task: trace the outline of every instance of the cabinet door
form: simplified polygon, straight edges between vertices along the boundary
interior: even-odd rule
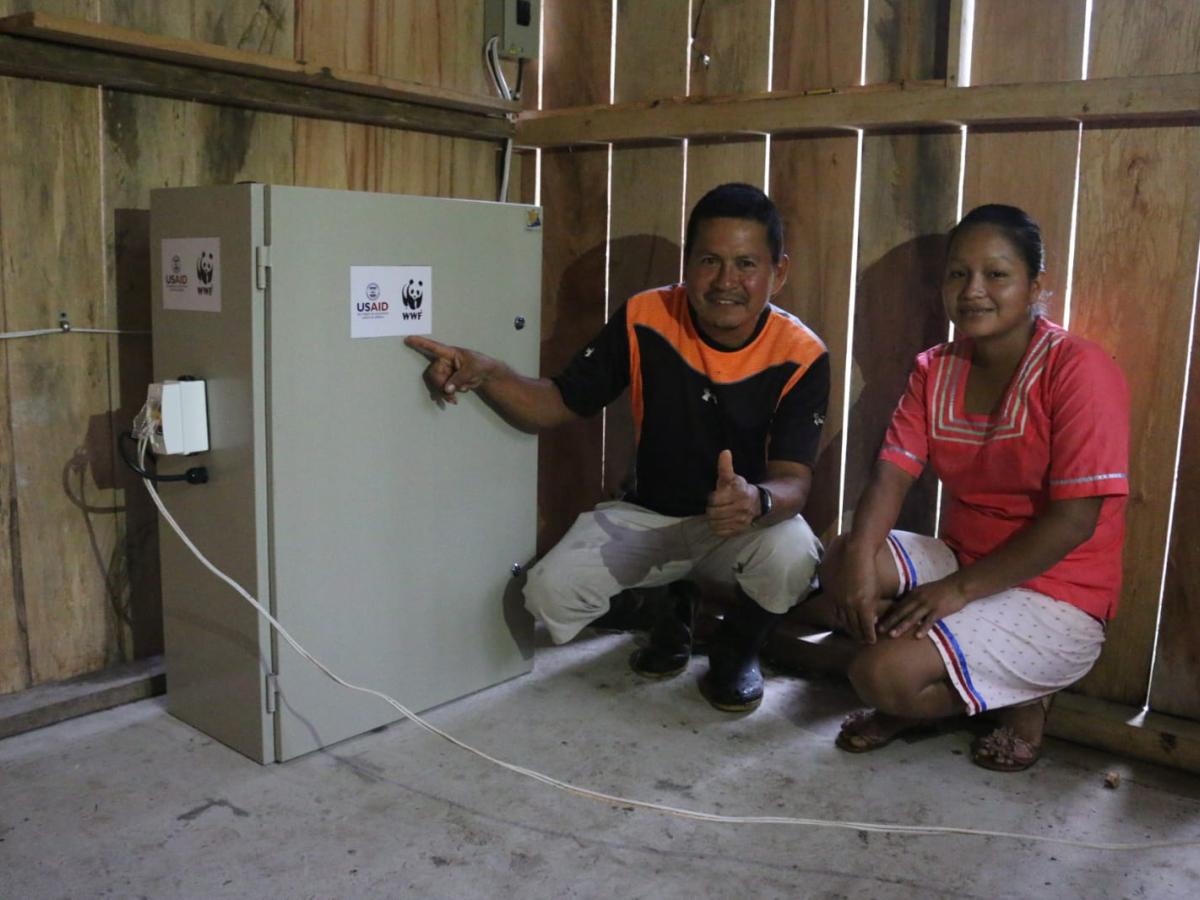
[[[525,673],[532,667],[532,622],[524,612],[512,565],[527,563],[535,550],[537,441],[510,428],[473,395],[442,411],[431,401],[420,379],[426,362],[397,336],[353,337],[365,302],[431,317],[433,338],[482,350],[534,375],[539,358],[540,223],[526,206],[272,186],[268,196],[271,267],[267,320],[273,584],[277,615],[297,640],[349,681],[386,692],[417,712]],[[336,687],[285,644],[275,648],[280,691],[276,724],[280,759],[286,759],[399,718],[383,701]],[[393,290],[398,267],[427,267],[415,309]]]

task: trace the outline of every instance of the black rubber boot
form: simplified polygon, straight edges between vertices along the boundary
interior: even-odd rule
[[[601,630],[630,631],[648,627],[649,616],[645,607],[644,592],[632,589],[623,591],[610,598],[610,607],[608,611],[590,623],[591,627]]]
[[[760,705],[763,695],[763,678],[759,662],[759,652],[770,632],[780,617],[765,610],[739,590],[738,595],[741,602],[737,608],[727,613],[724,621],[709,645],[709,669],[700,682],[701,691],[712,706],[722,711],[737,712],[750,712]]]
[[[659,605],[656,619],[649,633],[649,645],[634,652],[629,663],[635,673],[647,678],[666,678],[674,676],[685,670],[690,660],[692,649],[693,622],[697,605],[698,591],[690,582],[680,581],[667,586],[667,595]]]

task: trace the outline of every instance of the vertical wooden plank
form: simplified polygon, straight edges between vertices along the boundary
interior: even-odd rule
[[[961,139],[957,132],[932,130],[915,133],[868,135],[864,138],[857,270],[858,274],[851,373],[853,402],[849,417],[845,479],[847,506],[855,505],[872,467],[890,416],[903,389],[915,354],[946,338],[947,330],[938,290],[944,255],[944,234],[955,222]],[[945,30],[948,26],[948,5],[942,0],[886,0],[869,4],[867,81],[923,80],[944,77]],[[928,470],[910,492],[897,527],[932,533],[937,483]]]
[[[556,374],[605,322],[605,275],[609,152],[607,148],[543,152],[542,195],[544,218],[541,372],[546,375]],[[547,0],[543,8],[543,106],[549,108],[608,102],[609,94],[612,0]],[[599,416],[544,433],[539,440],[539,552],[545,552],[559,539],[577,515],[602,497],[603,419]]]
[[[62,472],[54,472],[50,484],[34,487],[29,483],[43,474],[38,463],[52,467],[48,460],[28,460],[29,418],[42,401],[65,403],[65,409],[47,409],[43,426],[57,437],[66,432],[71,412],[95,399],[93,386],[48,383],[37,378],[38,395],[25,394],[32,377],[62,370],[67,364],[66,347],[53,345],[54,338],[0,342],[0,580],[0,695],[60,676],[57,662],[47,652],[42,633],[28,634],[31,590],[35,624],[43,620],[49,603],[42,559],[32,559],[33,576],[26,578],[24,554],[32,535],[22,536],[22,524],[35,531],[43,530],[47,516],[36,508],[43,494],[62,496]],[[0,329],[23,330],[22,322],[37,321],[36,327],[47,327],[54,299],[29,293],[32,286],[44,292],[49,275],[40,278],[33,268],[29,228],[45,242],[56,241],[44,233],[66,225],[38,214],[38,206],[55,208],[62,220],[62,184],[52,183],[59,160],[40,159],[41,165],[24,166],[23,151],[47,156],[45,148],[38,148],[41,138],[54,133],[54,126],[42,127],[42,117],[59,110],[84,116],[81,122],[59,124],[68,133],[88,128],[88,91],[41,91],[20,79],[0,79],[0,245],[19,239],[22,243],[22,260],[7,252],[0,263]],[[104,653],[105,617],[87,614],[86,592],[76,592],[77,579],[67,576],[70,591],[62,600],[69,613],[70,639],[81,638],[85,666]],[[35,10],[95,20],[94,4],[88,0],[0,0],[0,16]],[[86,549],[86,529],[80,529],[78,512],[65,503],[56,510],[71,509],[61,551],[69,555]],[[77,357],[85,369],[94,366],[105,350],[94,342]],[[85,244],[79,267],[63,281],[78,285],[89,248]],[[61,671],[70,672],[81,660],[67,659]],[[75,197],[86,199],[89,184],[83,184]],[[39,657],[39,669],[35,672],[33,656]]]
[[[854,252],[855,174],[858,138],[851,136],[772,139],[770,191],[784,218],[785,240],[792,263],[788,281],[776,302],[801,318],[822,337],[829,349],[832,369],[830,403],[805,516],[816,533],[828,539],[835,533],[840,480],[844,388],[847,375],[849,298]],[[861,5],[825,0],[777,0],[775,30],[775,76],[772,90],[793,91],[854,84],[859,80],[863,21]]]
[[[76,674],[103,665],[110,655],[110,621],[105,609],[102,573],[98,563],[115,543],[109,522],[100,522],[93,533],[86,512],[71,502],[68,485],[82,458],[104,444],[105,428],[92,428],[93,416],[107,409],[103,341],[85,339],[81,345],[53,337],[5,342],[5,413],[3,462],[5,569],[0,594],[0,692]],[[93,280],[101,253],[94,227],[99,195],[97,175],[86,168],[95,148],[96,108],[94,91],[45,85],[17,79],[0,79],[0,228],[10,247],[19,239],[22,253],[5,252],[0,265],[5,330],[48,327],[65,310],[76,323],[98,321],[104,293]],[[30,9],[94,19],[93,3],[67,2],[0,3],[3,14]],[[111,506],[111,494],[94,496],[99,505]]]
[[[109,288],[108,326],[140,332],[150,328],[150,258],[148,209],[152,187],[231,183],[246,180],[288,184],[293,174],[291,117],[108,91],[103,94],[103,137],[101,169],[104,181],[103,219]],[[103,0],[101,14],[107,23],[153,33],[198,40],[290,58],[294,51],[291,4],[285,0],[257,3],[246,0],[194,0],[172,4],[147,4]],[[156,514],[139,480],[118,462],[111,477],[125,500],[123,569],[111,569],[110,584],[115,611],[123,630],[123,656],[139,656],[161,651],[161,615]],[[112,417],[115,432],[126,431],[145,400],[145,390],[153,375],[151,349],[147,337],[131,335],[113,339],[110,363]]]
[[[1200,504],[1200,407],[1200,380],[1195,361],[1200,360],[1200,329],[1193,333],[1191,353],[1193,361],[1185,414],[1185,424],[1176,491],[1173,528],[1150,695],[1150,707],[1156,711],[1200,721],[1200,622]]]
[[[297,118],[294,127],[295,159],[295,185],[362,190],[372,189],[368,172],[372,128],[364,125]],[[371,5],[360,1],[335,4],[296,0],[295,56],[305,61],[353,71],[370,72],[373,68],[371,32]]]
[[[648,148],[614,149],[612,161],[609,263],[609,313],[637,291],[680,280],[684,152],[680,141]],[[615,101],[619,103],[686,94],[689,0],[665,0],[654,4],[620,4],[617,24]],[[633,469],[634,437],[630,409],[626,398],[606,410],[604,496],[619,496]]]
[[[1131,494],[1128,507],[1124,586],[1119,615],[1110,626],[1104,654],[1081,688],[1085,693],[1140,707],[1146,698],[1166,540],[1168,518],[1200,236],[1200,128],[1189,127],[1084,129],[1072,328],[1111,350],[1127,375],[1132,395]],[[1097,78],[1196,71],[1200,66],[1200,6],[1187,0],[1130,5],[1116,0],[1094,0],[1089,76]],[[1195,680],[1183,685],[1165,685],[1158,695],[1187,690],[1194,698]],[[1195,635],[1191,635],[1183,652],[1195,654]],[[1178,603],[1173,600],[1164,611],[1173,621]]]
[[[31,680],[19,535],[19,511],[16,506],[17,487],[12,424],[11,384],[12,370],[8,341],[0,341],[0,695],[28,687]],[[8,137],[13,131],[10,105],[4,102],[0,108],[0,138],[0,147],[5,155],[9,152]],[[8,303],[5,279],[0,276],[0,330],[12,330],[8,317]],[[0,235],[4,234],[4,208],[0,203]],[[5,87],[0,82],[0,97]]]
[[[706,96],[743,93],[759,93],[769,90],[771,0],[694,0],[692,29],[693,39],[690,66],[690,96]],[[703,194],[718,184],[734,181],[763,186],[765,174],[766,138],[732,138],[727,140],[691,141],[687,149],[687,183],[686,206],[689,211]]]
[[[473,0],[443,0],[435,5],[417,0],[355,0],[341,4],[302,2],[297,4],[296,56],[307,61],[487,95],[495,94],[483,64],[483,5]],[[296,183],[302,185],[480,199],[497,199],[499,147],[498,143],[446,137],[353,124],[296,119]]]
[[[0,342],[0,656],[0,694],[86,670],[97,659],[104,659],[107,627],[101,601],[90,606],[87,598],[95,582],[88,569],[89,536],[80,511],[69,503],[63,490],[80,435],[73,414],[93,407],[103,392],[101,384],[83,380],[56,381],[53,376],[101,367],[106,347],[95,341],[72,348],[52,337]],[[51,326],[60,310],[81,315],[98,305],[96,293],[68,302],[56,298],[59,287],[70,290],[89,285],[87,264],[99,261],[98,246],[83,239],[76,258],[73,245],[98,207],[85,205],[97,195],[95,175],[73,186],[63,180],[81,164],[60,155],[89,147],[86,129],[95,127],[94,93],[84,89],[47,90],[21,79],[0,79],[0,246],[21,244],[22,253],[5,252],[0,263],[0,328],[7,331]],[[94,0],[0,0],[0,16],[32,10],[96,20]],[[57,606],[62,609],[66,639],[77,643],[78,651],[56,657],[41,625]],[[55,552],[68,560],[58,580],[46,568]],[[111,533],[102,528],[96,539],[102,555],[112,543]],[[38,250],[69,247],[66,257],[51,252],[42,260]],[[41,143],[61,134],[66,137],[67,148]],[[60,534],[49,527],[58,513],[65,519]],[[39,546],[33,541],[53,532],[54,544]],[[87,447],[104,439],[84,426],[83,434],[93,436]],[[60,113],[68,118],[60,123],[46,120]],[[60,267],[52,270],[45,261],[57,260]],[[26,165],[24,152],[38,158]],[[31,613],[36,631],[28,633]],[[55,508],[42,509],[44,499]],[[78,208],[63,205],[78,200]]]
[[[1006,203],[1025,209],[1041,224],[1046,250],[1046,274],[1042,277],[1050,319],[1063,322],[1079,133],[1078,127],[1033,130],[971,129],[967,142],[963,211],[985,203]],[[1049,5],[1038,0],[976,0],[971,83],[977,85],[1078,79],[1082,75],[1086,0],[1063,0]]]
[[[103,570],[116,542],[113,517],[93,518],[85,506],[113,507],[112,491],[95,490],[93,463],[109,458],[107,350],[105,339],[82,335],[70,338],[52,337],[13,341],[7,349],[12,461],[9,538],[19,554],[21,587],[13,602],[23,603],[28,649],[28,681],[34,684],[100,668],[118,658]],[[77,325],[104,321],[103,245],[99,225],[100,181],[97,168],[98,98],[96,90],[6,78],[0,81],[0,117],[10,123],[0,161],[0,215],[9,248],[0,264],[7,329],[21,330],[48,327],[64,310]],[[21,253],[12,252],[11,243],[20,235]],[[89,489],[85,498],[77,496],[80,483]]]
[[[473,0],[441,0],[433,5],[424,0],[391,0],[370,5],[376,10],[372,22],[374,45],[372,56],[377,62],[376,74],[485,95],[496,93],[483,63],[483,4]],[[492,200],[498,196],[497,170],[499,143],[384,130],[378,135],[383,152],[379,155],[379,190]]]
[[[945,78],[949,40],[950,0],[871,0],[868,5],[866,83]]]

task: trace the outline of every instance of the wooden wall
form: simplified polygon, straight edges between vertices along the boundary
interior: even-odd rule
[[[680,189],[690,205],[705,189],[728,179],[765,183],[784,214],[792,270],[779,302],[805,319],[825,340],[833,358],[833,391],[809,514],[818,532],[831,535],[840,513],[851,514],[916,351],[945,338],[947,326],[937,295],[946,232],[962,210],[986,202],[1010,202],[1030,210],[1046,231],[1050,315],[1108,348],[1126,372],[1133,394],[1133,449],[1123,603],[1099,665],[1078,689],[1087,694],[1140,707],[1148,695],[1164,564],[1168,564],[1152,700],[1156,710],[1200,718],[1200,570],[1197,471],[1200,467],[1200,379],[1193,377],[1182,419],[1200,236],[1200,125],[1153,127],[1038,127],[872,133],[848,134],[762,137],[612,148],[609,293],[601,298],[595,281],[579,286],[566,305],[547,296],[550,317],[569,315],[576,328],[572,346],[556,346],[565,331],[546,333],[556,345],[543,361],[566,359],[614,306],[638,289],[673,278],[679,263]],[[691,96],[957,78],[960,52],[970,50],[972,85],[1076,80],[1083,76],[1087,5],[1083,0],[976,0],[970,44],[960,42],[961,4],[947,0],[871,0],[865,5],[831,0],[776,0],[773,23],[769,3],[710,0],[628,3],[616,2],[616,102],[682,95],[685,60]],[[1091,78],[1200,71],[1200,8],[1191,0],[1163,0],[1150,4],[1094,0],[1086,64]],[[617,486],[629,456],[619,408],[610,412],[603,461],[595,431],[564,437],[542,469],[545,547],[592,498]],[[592,164],[585,182],[543,180],[548,229],[546,271],[563,272],[599,251],[604,185],[603,149],[587,149]],[[571,68],[558,69],[548,108],[604,102],[611,0],[546,0],[547,18],[571,16]],[[937,482],[927,476],[909,498],[902,519],[906,528],[934,528]],[[1167,541],[1180,422],[1185,436],[1169,560]],[[567,235],[556,234],[549,210],[556,207],[588,212]],[[770,74],[766,54],[774,34]]]
[[[1134,445],[1124,601],[1101,662],[1080,689],[1095,696],[1141,706],[1153,679],[1153,708],[1200,719],[1200,568],[1199,543],[1200,378],[1184,394],[1200,241],[1200,128],[1194,125],[900,131],[590,146],[543,153],[540,190],[544,207],[543,372],[555,372],[629,294],[679,277],[684,209],[713,184],[734,178],[767,185],[783,211],[793,267],[780,301],[824,337],[833,357],[833,392],[809,515],[826,536],[853,508],[914,353],[947,333],[935,296],[945,232],[962,208],[993,200],[1028,207],[1046,228],[1051,314],[1109,349],[1127,373],[1134,396]],[[0,80],[0,295],[4,330],[46,327],[64,310],[75,324],[143,331],[149,322],[147,212],[151,187],[245,180],[481,198],[495,196],[499,147],[491,143],[275,115],[5,77]],[[1079,79],[1085,63],[1092,78],[1200,71],[1200,12],[1193,0],[1093,0],[1088,48],[1085,0],[976,0],[974,40],[962,48],[955,0],[586,0],[544,0],[544,106],[552,108],[670,96],[804,90],[956,76],[961,50],[970,49],[972,84]],[[134,333],[117,338],[76,335],[0,343],[0,693],[93,670],[158,649],[157,547],[153,515],[113,454],[115,437],[140,405],[151,367],[148,340]],[[480,59],[483,10],[477,0],[355,0],[345,5],[299,0],[187,0],[163,5],[118,0],[44,0],[41,10],[485,94],[491,93]],[[618,491],[632,464],[628,410],[618,403],[603,417],[546,436],[541,443],[539,547],[550,547],[579,511]],[[906,526],[933,527],[936,485],[927,479],[905,509]],[[533,199],[532,156],[520,155],[512,195]],[[1182,426],[1182,477],[1175,492],[1175,453]],[[534,101],[536,68],[530,67],[525,104]],[[0,14],[32,5],[0,0]]]
[[[10,331],[49,327],[64,310],[74,325],[144,331],[149,327],[148,191],[157,187],[254,181],[489,199],[496,197],[499,146],[491,143],[320,121],[17,78],[0,78],[0,329]],[[150,338],[142,333],[110,337],[78,334],[0,342],[0,694],[84,673],[162,650],[156,519],[142,489],[113,455],[115,438],[141,406],[151,374]],[[485,95],[494,93],[482,64],[483,5],[475,0],[355,0],[339,4],[296,0],[175,0],[164,4],[131,0],[0,0],[0,15],[33,10],[405,79]]]

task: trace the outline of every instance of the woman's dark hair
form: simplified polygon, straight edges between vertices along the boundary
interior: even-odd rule
[[[1018,250],[1027,265],[1031,279],[1035,278],[1044,271],[1044,249],[1041,231],[1036,221],[1020,208],[1002,204],[986,204],[973,209],[950,231],[947,246],[948,250],[960,233],[975,226],[986,225],[1000,229]]]
[[[706,220],[718,218],[744,219],[759,222],[765,226],[772,262],[778,265],[783,253],[783,226],[777,207],[763,191],[756,187],[743,183],[726,183],[713,188],[700,199],[690,213],[685,234],[684,255],[685,261],[690,255],[700,223]]]

